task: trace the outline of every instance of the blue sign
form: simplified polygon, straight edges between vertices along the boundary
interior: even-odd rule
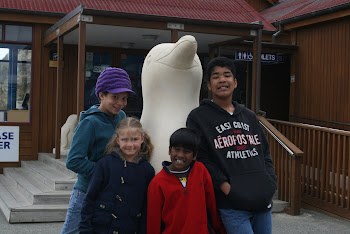
[[[253,53],[250,51],[236,51],[235,55],[235,59],[237,60],[244,61],[252,61],[253,59]],[[261,56],[261,61],[264,62],[278,62],[277,57],[278,57],[277,54],[271,53],[262,53]]]

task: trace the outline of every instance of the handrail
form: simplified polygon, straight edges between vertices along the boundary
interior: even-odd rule
[[[301,162],[303,155],[304,157],[304,152],[302,151],[290,141],[280,132],[267,120],[262,116],[257,115],[258,120],[259,118],[260,123],[277,142],[291,155],[290,160],[286,159],[286,163],[290,162],[290,167],[286,166],[291,170],[287,170],[289,181],[283,185],[288,187],[289,193],[288,191],[289,197],[290,207],[285,207],[285,212],[291,215],[299,215],[301,211]],[[277,157],[281,156],[279,153],[275,156]],[[279,160],[283,160],[283,157],[280,157]],[[280,183],[278,183],[279,188],[280,190]],[[284,179],[279,179],[282,180],[282,184]],[[283,165],[281,169],[283,171]]]
[[[348,123],[344,123],[340,122],[330,121],[318,119],[305,117],[295,115],[291,115],[289,116],[291,120],[296,119],[302,119],[315,121],[320,122],[328,123],[334,125],[339,125],[350,126],[350,124]]]
[[[307,127],[314,130],[319,130],[330,133],[337,134],[341,134],[346,136],[350,136],[350,132],[345,130],[333,129],[332,128],[319,126],[308,124],[303,123],[289,122],[278,120],[273,119],[269,119],[266,121],[270,120],[276,123],[283,124],[288,124],[289,126],[302,127]]]
[[[257,117],[262,125],[274,138],[277,141],[281,144],[281,146],[285,148],[288,152],[290,154],[293,156],[303,156],[304,152],[302,151],[290,141],[282,134],[267,120],[263,117],[261,116],[257,116]]]

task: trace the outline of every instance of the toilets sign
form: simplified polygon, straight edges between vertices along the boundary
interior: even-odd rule
[[[18,162],[19,160],[19,126],[0,126],[0,162]]]
[[[252,61],[253,59],[253,53],[250,51],[236,51],[235,55],[235,59],[237,60],[246,61]],[[262,53],[261,56],[261,61],[264,62],[276,62],[278,61],[277,54],[269,53]]]

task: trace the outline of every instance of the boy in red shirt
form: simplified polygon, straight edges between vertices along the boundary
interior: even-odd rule
[[[157,234],[158,233],[204,233],[220,233],[222,226],[216,208],[215,198],[212,181],[209,173],[203,164],[195,160],[199,146],[200,140],[193,130],[184,128],[180,128],[171,135],[170,140],[169,153],[171,162],[163,161],[163,168],[154,178],[149,185],[148,192],[147,233]]]

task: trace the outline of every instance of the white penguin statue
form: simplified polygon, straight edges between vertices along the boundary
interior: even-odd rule
[[[199,98],[202,79],[202,68],[201,63],[196,53],[197,49],[197,41],[193,36],[187,35],[182,37],[175,43],[162,43],[152,48],[146,57],[144,63],[141,76],[143,100],[143,109],[141,117],[141,123],[151,137],[154,147],[150,162],[157,174],[161,170],[163,161],[170,161],[169,154],[169,139],[171,134],[178,129],[186,126],[186,119],[191,110],[199,105]]]

